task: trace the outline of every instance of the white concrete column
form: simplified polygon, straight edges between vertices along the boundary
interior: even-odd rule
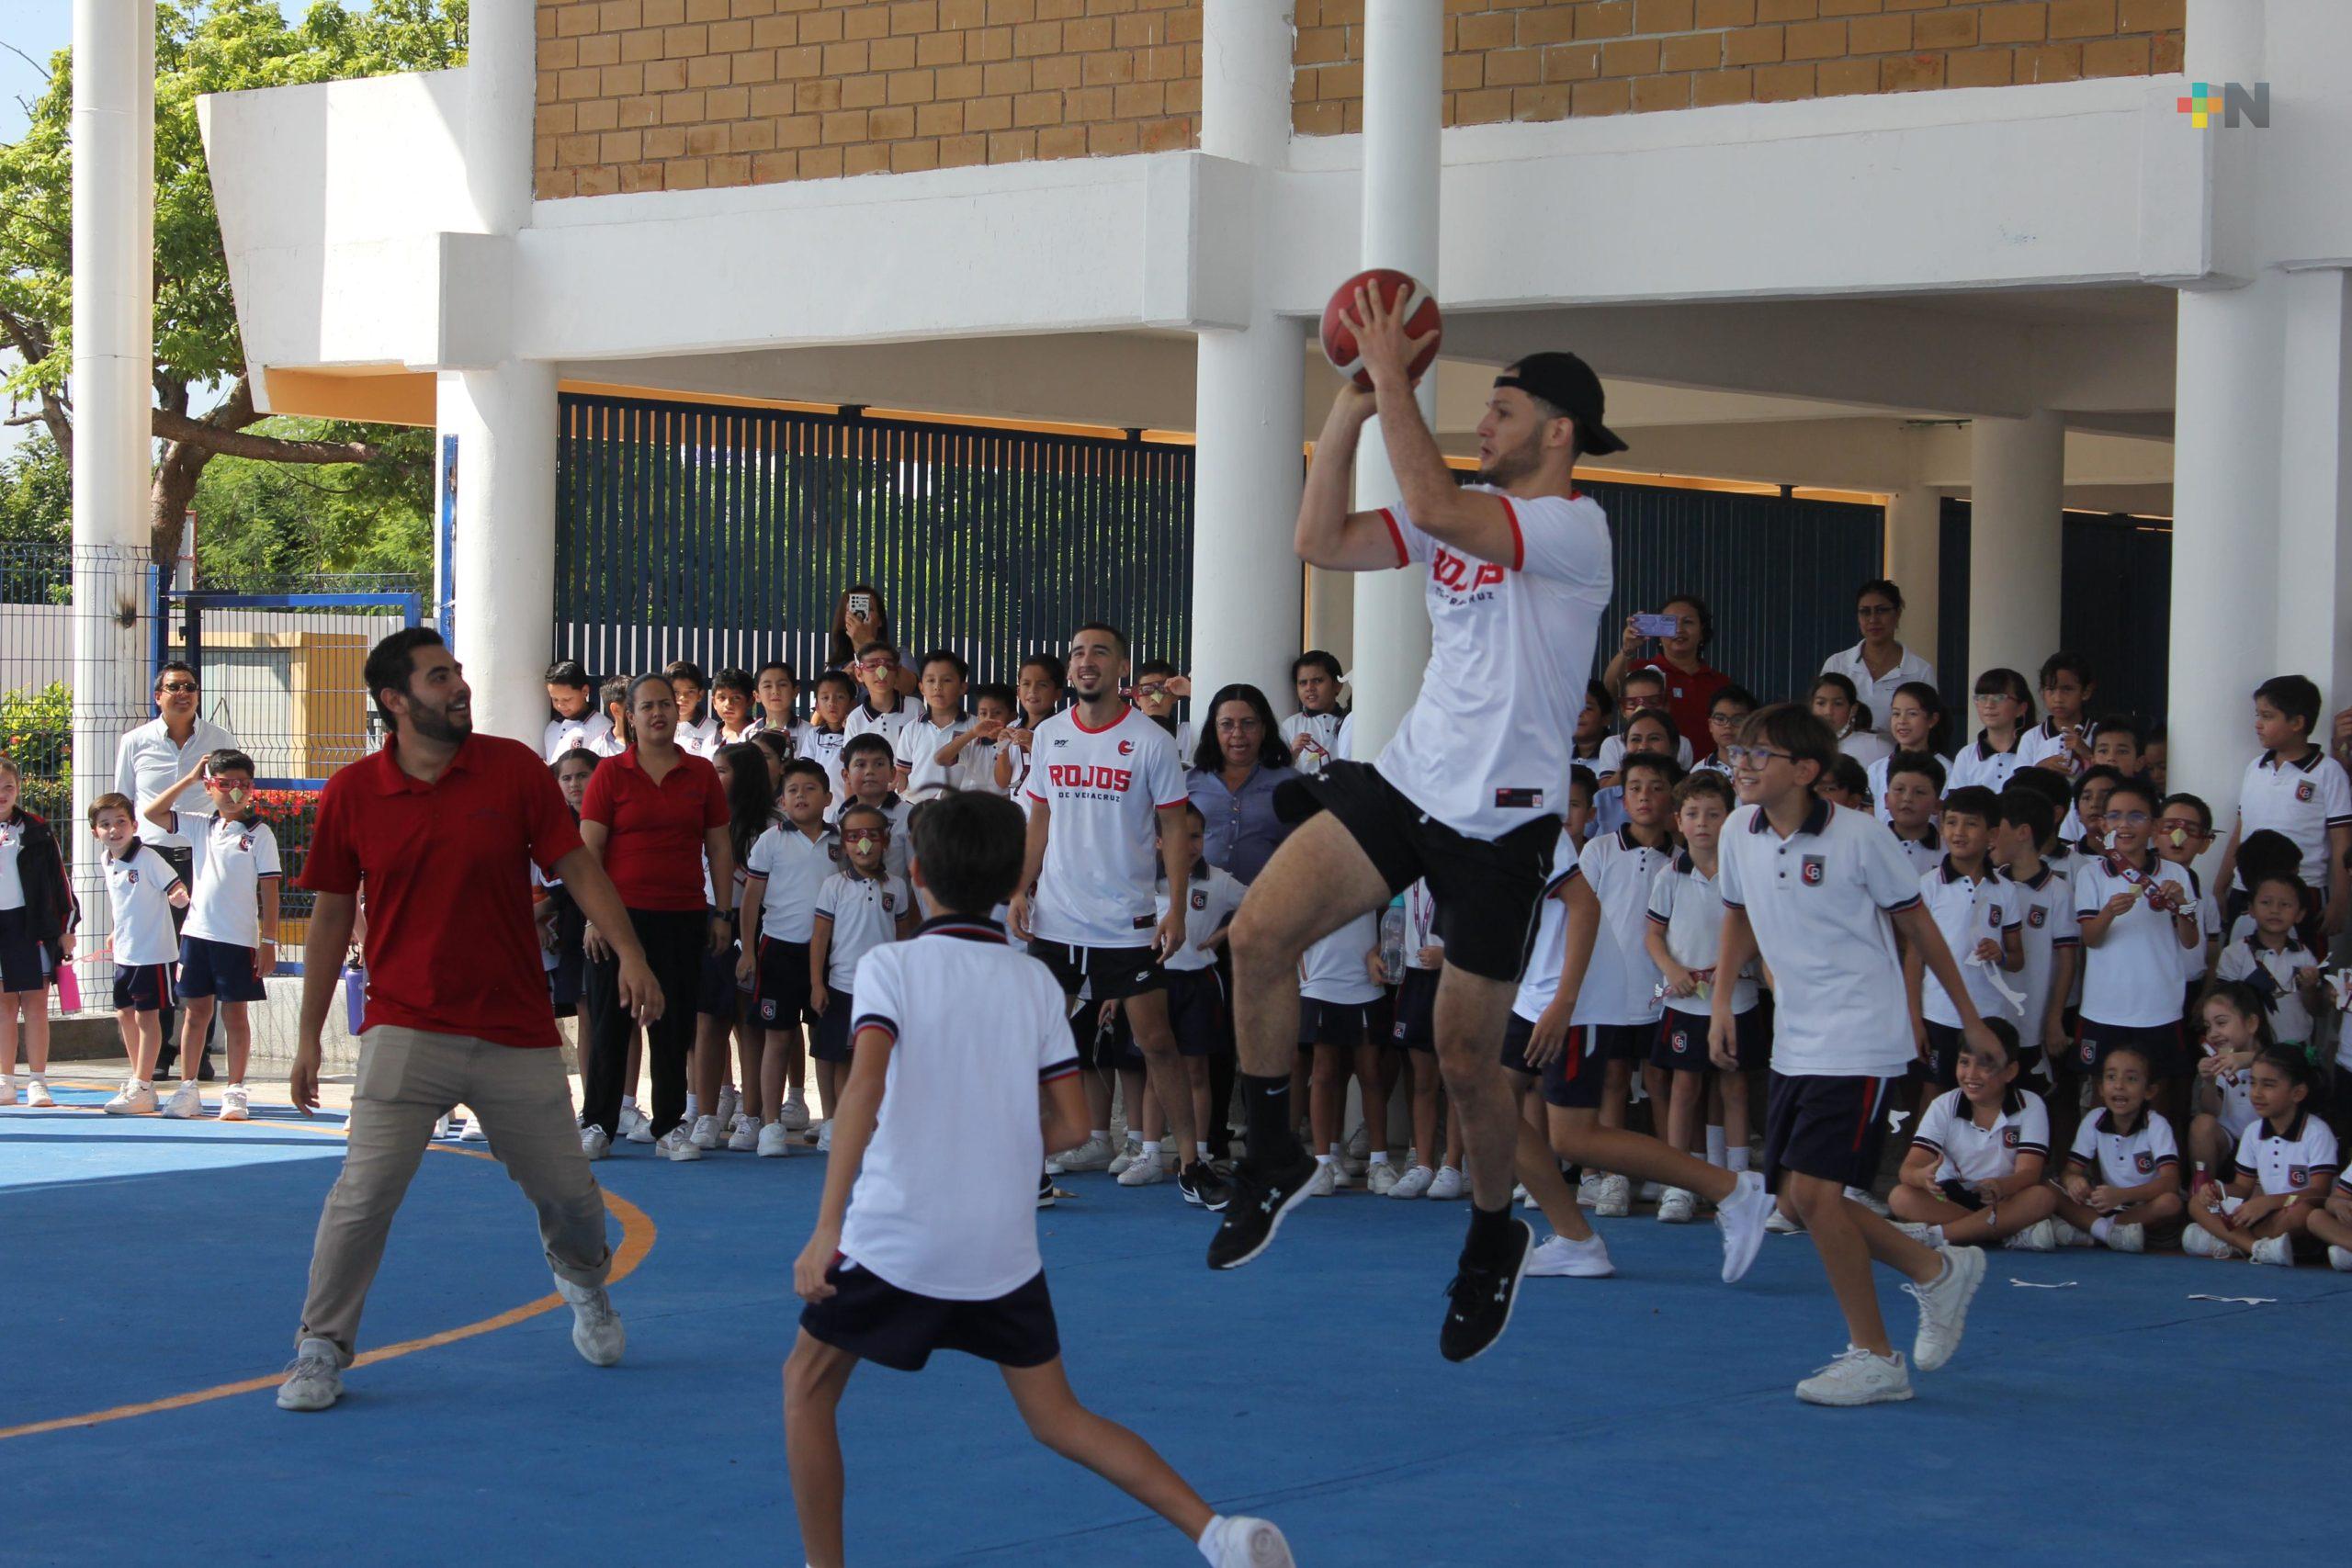
[[[2279,486],[2275,671],[2305,674],[2320,685],[2330,713],[2352,702],[2352,619],[2340,612],[2340,596],[2352,569],[2352,287],[2346,272],[2333,268],[2289,274],[2276,280],[2282,310]]]
[[[1942,495],[1934,489],[1916,485],[1892,493],[1888,500],[1884,541],[1884,575],[1902,588],[1905,605],[1903,614],[1901,641],[1934,662],[1939,646]]]
[[[1976,418],[1972,428],[1972,518],[1970,560],[1969,670],[1960,672],[1965,682],[1988,667],[2004,666],[2030,672],[2060,646],[2064,438],[2064,420],[2049,410],[2018,420]]]
[[[1329,651],[1340,660],[1343,671],[1354,670],[1355,595],[1360,575],[1308,568],[1306,584],[1306,626],[1302,648]]]
[[[436,425],[441,437],[457,436],[456,527],[437,597],[455,605],[455,649],[473,690],[476,729],[537,743],[547,714],[542,673],[552,658],[556,465],[558,410],[554,367],[543,362],[513,361],[485,371],[442,371],[437,378]],[[448,476],[443,471],[435,496],[447,492]]]
[[[1405,270],[1434,292],[1439,290],[1439,186],[1442,107],[1442,7],[1429,0],[1366,0],[1362,265]],[[1374,758],[1413,704],[1429,655],[1430,629],[1424,600],[1425,568],[1362,575],[1354,592],[1355,655],[1351,670],[1357,754]],[[1356,468],[1356,505],[1361,509],[1394,502],[1398,495],[1376,422],[1366,428]],[[1425,420],[1434,421],[1436,378],[1432,373],[1420,383],[1417,399]]]
[[[475,0],[469,11],[465,90],[466,174],[469,196],[484,233],[513,233],[527,221],[533,189],[533,137],[537,77],[534,0]]]
[[[109,925],[107,901],[83,823],[92,799],[113,787],[115,752],[120,734],[153,716],[148,698],[151,445],[153,367],[153,46],[155,17],[153,0],[75,0],[73,17],[72,229],[73,558],[73,819],[55,825],[77,867],[75,879],[84,913],[78,972],[85,996],[93,993],[102,968],[87,957],[103,952]]]

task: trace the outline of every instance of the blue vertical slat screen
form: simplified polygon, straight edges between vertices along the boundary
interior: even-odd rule
[[[1025,653],[1061,647],[1080,622],[1102,618],[1125,629],[1137,658],[1185,660],[1191,628],[1193,449],[1187,446],[567,393],[560,424],[556,651],[601,674],[656,669],[672,659],[693,658],[708,671],[782,658],[806,683],[824,666],[827,631],[838,595],[854,582],[872,582],[883,594],[906,658],[943,645],[967,659],[976,680],[1012,680]]]
[[[1951,728],[1955,736],[1963,732],[1973,738],[1975,729],[1971,694],[1974,674],[1968,667],[1970,593],[1971,508],[1967,502],[1946,497],[1941,502],[1939,542],[1938,642],[1936,663],[1939,688],[1949,713],[1957,716]],[[2037,671],[2027,671],[2030,682]]]

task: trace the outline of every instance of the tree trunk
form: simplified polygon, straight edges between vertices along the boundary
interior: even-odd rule
[[[151,539],[155,566],[167,584],[173,577],[181,548],[187,511],[193,500],[202,470],[215,453],[185,441],[166,441],[151,486]]]

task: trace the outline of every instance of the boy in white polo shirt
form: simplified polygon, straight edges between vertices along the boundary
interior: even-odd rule
[[[2182,1036],[2181,953],[2203,943],[2196,897],[2181,867],[2155,855],[2150,846],[2157,797],[2150,785],[2128,780],[2110,788],[2106,800],[2107,854],[2086,863],[2075,877],[2075,905],[2086,957],[2076,1045],[2059,1081],[2063,1099],[2067,1077],[2096,1077],[2106,1049],[2129,1039],[2143,1046],[2158,1084],[2186,1077],[2190,1066]]]
[[[2256,738],[2265,751],[2248,765],[2241,784],[2238,818],[2223,856],[2217,886],[2230,900],[2225,910],[2230,923],[2243,908],[2246,889],[2235,874],[2238,847],[2245,836],[2266,828],[2292,839],[2301,854],[2300,873],[2306,884],[2324,892],[2328,933],[2344,931],[2348,909],[2346,854],[2352,850],[2352,777],[2312,739],[2322,707],[2318,686],[2301,675],[2281,675],[2264,682],[2254,693]]]
[[[171,911],[187,907],[190,896],[169,863],[136,836],[133,807],[128,796],[111,792],[97,796],[88,811],[93,834],[104,849],[115,967],[114,1000],[119,1025],[133,1069],[120,1090],[102,1107],[107,1114],[149,1114],[159,1109],[153,1084],[162,1044],[162,1010],[175,998],[171,970],[178,948]]]
[[[182,1059],[196,1062],[218,1001],[228,1037],[228,1074],[219,1120],[246,1121],[250,1107],[243,1079],[252,1044],[247,1004],[266,999],[265,979],[275,968],[281,863],[272,829],[253,818],[254,762],[241,750],[214,751],[144,807],[144,818],[169,831],[181,831],[181,818],[173,807],[186,788],[202,780],[214,809],[210,819],[193,819],[187,829],[193,848],[194,892],[181,937],[177,986],[183,1008]],[[193,1118],[203,1113],[198,1083],[185,1077],[163,1112],[166,1117]]]
[[[969,673],[965,660],[951,650],[940,648],[925,655],[919,674],[923,711],[899,729],[893,742],[896,788],[910,801],[919,803],[953,788],[967,787],[963,761],[978,720],[962,711]]]
[[[1971,998],[1981,1017],[2004,1019],[2016,1027],[2022,1019],[2021,1006],[2008,998],[2015,984],[1994,977],[2022,971],[2024,911],[2015,886],[1998,874],[1991,852],[1995,835],[2006,819],[1999,798],[1983,786],[1962,786],[1945,800],[1940,821],[1946,851],[1939,865],[1921,877],[1921,900],[1950,949],[1961,961]],[[1960,1014],[1939,983],[1926,975],[1921,955],[1915,950],[1905,954],[1905,977],[1912,999],[1915,1038],[1929,1093],[1919,1097],[1923,1108],[1933,1093],[1956,1087],[1961,1044]],[[2040,1055],[2021,1052],[2020,1077]]]
[[[1812,788],[1838,753],[1826,727],[1792,704],[1763,708],[1747,722],[1732,765],[1742,806],[1724,829],[1719,882],[1727,912],[1716,967],[1736,971],[1759,955],[1776,987],[1775,1030],[1765,1158],[1815,1244],[1847,1320],[1848,1350],[1797,1389],[1804,1402],[1851,1405],[1911,1397],[1909,1369],[1890,1344],[1871,1277],[1873,1259],[1906,1276],[1921,1314],[1912,1359],[1924,1371],[1939,1369],[1956,1349],[1985,1262],[1972,1247],[1929,1248],[1847,1197],[1843,1189],[1874,1179],[1891,1093],[1908,1066],[1906,1002],[1895,937],[1920,948],[1927,967],[1954,997],[1969,1043],[2000,1049],[1980,1017],[1891,834],[1871,818],[1817,801]],[[1710,1046],[1718,1067],[1737,1065],[1731,987],[1714,990]]]
[[[2022,920],[2020,944],[2025,963],[2010,983],[2025,996],[2018,1010],[2020,1038],[2027,1047],[2027,1057],[2046,1082],[2050,1073],[2049,1061],[2069,1044],[2064,1017],[2079,961],[2079,933],[2074,914],[2071,884],[2044,856],[2054,845],[2056,813],[2049,798],[2032,788],[2012,788],[2000,795],[2003,820],[1994,832],[1994,855],[2015,897]]]
[[[2305,907],[2305,886],[2300,878],[2282,872],[2254,879],[2248,912],[2254,929],[2223,945],[2214,970],[2217,980],[2246,982],[2267,1004],[2275,1043],[2313,1053],[2314,1014],[2324,998],[2323,976],[2317,957],[2302,942],[2295,929]]]
[[[1001,929],[980,914],[1012,897],[1023,874],[1023,822],[1010,801],[966,791],[926,804],[914,819],[914,875],[940,913],[910,942],[876,948],[858,966],[855,1053],[815,1230],[794,1268],[795,1291],[808,1302],[785,1374],[787,1448],[806,1560],[816,1568],[840,1568],[843,1556],[838,1404],[859,1360],[919,1371],[935,1349],[955,1349],[997,1363],[1012,1398],[1038,1440],[1122,1488],[1193,1540],[1213,1568],[1290,1568],[1293,1560],[1278,1529],[1262,1519],[1219,1516],[1137,1435],[1083,1408],[1068,1385],[1035,1232],[1034,1187],[1047,1147],[1083,1141],[1089,1120],[1057,981],[1042,964],[1010,948]]]

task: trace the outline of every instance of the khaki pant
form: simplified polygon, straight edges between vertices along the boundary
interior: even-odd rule
[[[462,1102],[481,1118],[492,1152],[537,1210],[547,1261],[555,1274],[577,1285],[601,1286],[611,1260],[603,1196],[582,1152],[560,1050],[515,1048],[476,1038],[380,1025],[364,1034],[349,1119],[346,1160],[320,1217],[300,1336],[331,1340],[349,1362],[367,1293],[379,1267],[392,1221],[439,1118]]]

